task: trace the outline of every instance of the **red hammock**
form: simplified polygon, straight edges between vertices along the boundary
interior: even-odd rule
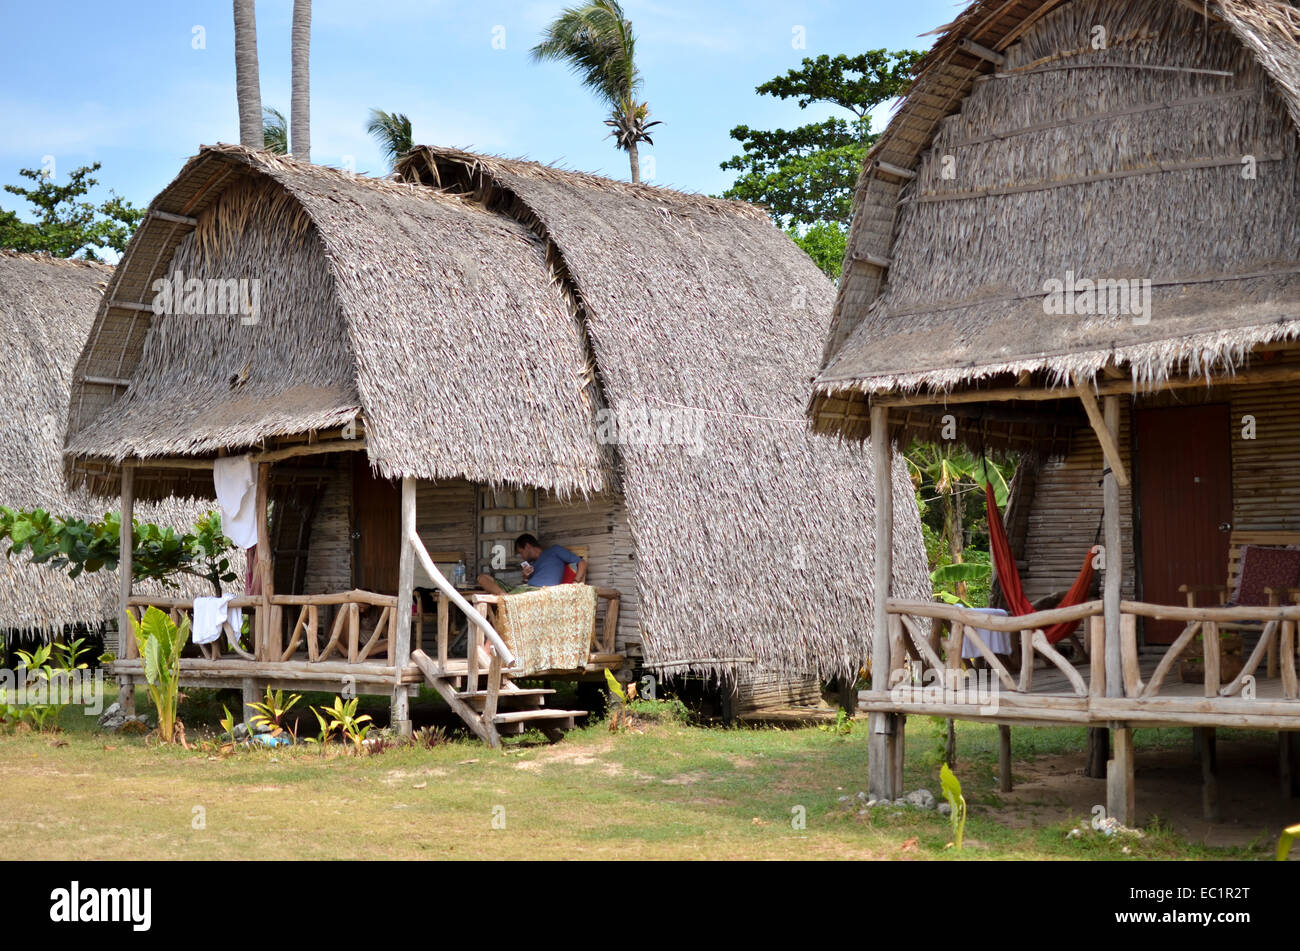
[[[1003,523],[995,502],[991,483],[985,483],[986,507],[991,551],[998,580],[1011,615],[1018,616],[1034,613],[1035,609],[1025,596]],[[1058,607],[1070,607],[1084,602],[1091,588],[1093,577],[1093,554],[1090,548],[1085,554],[1081,570]],[[1074,620],[1058,624],[1044,630],[1047,641],[1054,644],[1070,634],[1080,622]]]

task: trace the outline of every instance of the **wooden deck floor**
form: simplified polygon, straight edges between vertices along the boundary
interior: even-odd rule
[[[1300,730],[1300,700],[1284,700],[1281,678],[1266,678],[1257,670],[1254,697],[1205,697],[1203,683],[1181,683],[1176,666],[1163,681],[1158,696],[1150,698],[1079,696],[1062,670],[1040,662],[1035,671],[1029,693],[1007,690],[993,671],[980,671],[980,691],[970,690],[962,697],[944,696],[934,689],[926,696],[920,687],[883,694],[862,691],[859,695],[858,711],[926,715],[1016,724],[1071,724],[1101,726],[1116,722],[1155,726],[1204,726]],[[1145,684],[1161,660],[1161,652],[1139,654],[1140,677]],[[1090,666],[1086,661],[1073,665],[1080,678],[1091,688]]]

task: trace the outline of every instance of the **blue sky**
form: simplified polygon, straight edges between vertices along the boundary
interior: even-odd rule
[[[231,0],[0,0],[7,82],[0,91],[0,184],[20,181],[18,167],[39,167],[52,155],[60,182],[73,167],[101,160],[101,194],[111,187],[138,205],[146,205],[202,144],[238,141]],[[568,0],[314,0],[312,48],[312,159],[326,165],[354,164],[358,172],[383,173],[386,165],[363,127],[371,106],[409,114],[417,141],[515,155],[626,179],[628,162],[605,135],[603,109],[562,65],[532,65],[527,55],[543,26]],[[728,133],[737,123],[759,128],[790,127],[831,113],[755,95],[754,86],[797,65],[804,56],[924,47],[923,33],[951,20],[960,7],[951,0],[624,0],[638,36],[638,59],[655,127],[654,183],[714,194],[728,187],[732,176],[717,166],[737,150]],[[262,101],[289,113],[290,0],[258,0],[257,18]],[[0,193],[0,208],[19,208],[17,196]],[[802,28],[807,48],[795,48],[796,29]],[[504,49],[493,48],[493,36],[504,37]]]

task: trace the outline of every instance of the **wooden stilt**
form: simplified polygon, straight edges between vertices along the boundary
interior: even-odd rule
[[[1011,768],[1011,729],[1009,725],[998,725],[999,737],[999,788],[1001,792],[1012,792],[1013,784]]]
[[[254,655],[260,661],[277,661],[280,655],[279,632],[275,632],[275,644],[273,649],[272,625],[274,618],[271,601],[274,591],[273,557],[270,539],[269,508],[270,463],[260,463],[257,468],[255,496],[257,527],[257,568],[261,585],[262,603],[256,614],[257,631],[255,637]]]
[[[259,691],[256,681],[252,678],[245,678],[242,682],[242,720],[247,725],[251,723],[252,718],[256,715],[256,711],[252,708],[252,703],[262,702],[262,695]]]
[[[891,442],[888,430],[888,412],[884,407],[871,406],[871,438],[875,485],[874,502],[875,553],[874,557],[872,668],[872,693],[887,693],[890,667],[890,629],[887,605],[892,574],[892,473]],[[902,783],[894,778],[895,766],[901,756],[893,739],[898,719],[888,714],[872,713],[869,718],[868,759],[868,795],[876,799],[896,799],[895,788]]]
[[[129,617],[129,601],[132,589],[133,565],[133,536],[134,468],[124,464],[121,470],[121,508],[119,564],[119,602],[117,616],[119,635],[118,656],[128,659],[139,657]],[[135,715],[135,696],[133,682],[128,678],[119,679],[118,702],[123,712],[129,716]]]
[[[1207,821],[1216,822],[1220,821],[1216,733],[1215,728],[1195,727],[1193,731],[1194,743],[1197,749],[1202,778],[1202,800],[1203,816]]]
[[[955,728],[955,720],[948,718],[946,726],[945,760],[951,769],[956,769],[957,752]]]
[[[409,661],[413,595],[414,552],[408,539],[416,532],[416,486],[414,478],[408,477],[402,480],[399,580],[395,620],[395,642],[392,646],[393,661],[397,674],[391,709],[391,725],[401,736],[409,736],[411,732],[408,690],[401,682],[401,674]]]
[[[1109,731],[1105,728],[1088,728],[1087,735],[1087,761],[1085,768],[1084,775],[1090,778],[1099,779],[1105,779],[1107,774],[1109,755]]]
[[[1292,731],[1279,731],[1279,774],[1282,794],[1284,798],[1288,799],[1300,796],[1300,732]]]
[[[1107,779],[1107,814],[1126,826],[1133,827],[1136,819],[1135,798],[1133,730],[1125,725],[1113,730],[1114,744],[1113,755],[1108,762]]]

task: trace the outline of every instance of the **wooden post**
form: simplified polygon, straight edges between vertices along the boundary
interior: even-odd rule
[[[1001,792],[1011,792],[1013,788],[1011,769],[1011,734],[1009,725],[1001,724],[998,726],[999,736],[999,788]]]
[[[260,463],[257,470],[255,503],[256,507],[257,541],[257,568],[260,576],[262,605],[257,614],[257,629],[254,656],[260,661],[278,660],[278,654],[273,658],[271,652],[272,605],[271,601],[274,591],[273,556],[270,542],[269,509],[268,500],[271,463]]]
[[[1113,757],[1108,761],[1107,778],[1107,814],[1126,826],[1133,827],[1136,819],[1135,799],[1133,730],[1125,725],[1119,725],[1113,730],[1114,744]]]
[[[262,702],[263,696],[259,693],[256,680],[252,678],[244,678],[241,683],[242,697],[242,722],[252,731],[251,722],[252,718],[257,715],[257,711],[252,708],[252,703]]]
[[[1123,697],[1124,690],[1120,605],[1123,568],[1123,559],[1120,517],[1120,486],[1115,472],[1109,466],[1104,478],[1103,494],[1104,514],[1104,554],[1103,611],[1105,624],[1106,697]],[[1106,431],[1117,441],[1119,425],[1119,404],[1117,396],[1105,396],[1104,401],[1104,421]]]
[[[1290,731],[1279,731],[1279,775],[1283,799],[1289,799],[1300,795],[1300,732]]]
[[[1216,733],[1215,728],[1193,727],[1193,736],[1197,751],[1202,773],[1202,798],[1203,816],[1207,821],[1216,822],[1220,821]]]
[[[138,652],[128,612],[128,606],[132,588],[133,564],[134,467],[123,464],[121,471],[121,506],[119,572],[119,609],[117,615],[119,634],[118,655],[128,659],[138,657]],[[134,683],[128,676],[119,680],[118,703],[127,716],[135,715],[135,700]]]
[[[404,477],[402,481],[399,577],[396,611],[396,633],[392,650],[393,663],[396,669],[396,680],[391,709],[391,726],[402,736],[411,736],[408,691],[402,681],[402,675],[409,661],[415,555],[409,539],[416,531],[416,484],[414,478]]]
[[[879,695],[889,691],[890,657],[890,629],[887,602],[889,597],[892,573],[892,458],[887,409],[873,405],[870,412],[872,453],[875,485],[874,502],[874,527],[875,541],[874,564],[872,662],[872,693]],[[872,713],[869,718],[868,763],[868,795],[875,799],[892,799],[902,778],[894,776],[898,750],[895,744],[896,725],[901,718],[888,714]]]

